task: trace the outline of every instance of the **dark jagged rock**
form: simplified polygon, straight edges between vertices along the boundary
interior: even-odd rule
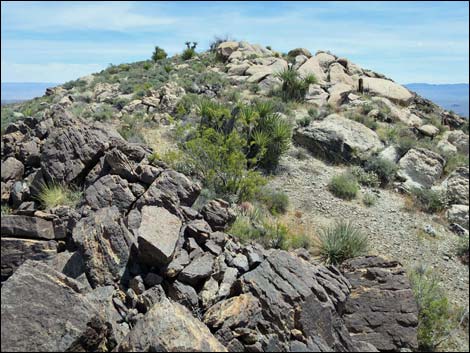
[[[417,338],[418,310],[410,284],[405,271],[397,261],[388,261],[378,257],[362,257],[346,261],[342,267],[344,273],[352,285],[351,295],[347,299],[344,309],[344,318],[346,326],[356,339],[370,343],[382,351],[399,351],[403,349],[418,349]]]
[[[95,307],[85,297],[80,291],[79,283],[41,263],[33,261],[27,261],[4,283],[1,293],[1,313],[2,317],[1,346],[1,351],[65,351],[80,337],[86,332],[88,325],[98,314]]]
[[[24,169],[24,165],[19,161],[13,157],[8,157],[5,161],[1,163],[1,179],[3,182],[7,181],[12,180],[14,181],[19,180],[23,177]]]
[[[228,203],[220,199],[216,199],[209,202],[202,208],[201,213],[204,218],[209,224],[213,230],[218,231],[222,231],[227,229],[235,220],[236,216],[234,212],[230,209]]]
[[[1,233],[2,237],[28,238],[31,239],[41,239],[50,240],[55,238],[54,227],[52,222],[36,217],[13,215],[7,215],[1,217]]]
[[[116,349],[120,352],[133,351],[179,351],[184,352],[188,351],[203,352],[224,352],[228,350],[215,338],[204,324],[192,316],[190,312],[184,307],[167,299],[163,299],[160,303],[155,304],[142,320],[138,321],[136,325]]]
[[[9,238],[5,238],[1,237],[1,280],[4,281],[13,274],[13,272],[27,260],[45,260],[50,259],[56,255],[57,251],[57,242],[53,241],[47,241],[27,239]]]
[[[110,208],[103,208],[80,220],[73,231],[73,237],[85,262],[86,273],[91,285],[94,287],[102,285],[108,285],[113,283],[121,278],[130,258],[132,247],[135,246],[135,237],[128,231],[120,214],[116,207]]]

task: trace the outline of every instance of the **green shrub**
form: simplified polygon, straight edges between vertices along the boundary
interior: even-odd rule
[[[344,221],[340,221],[329,227],[322,229],[319,236],[318,243],[319,252],[323,260],[327,263],[337,265],[350,258],[353,258],[365,254],[368,247],[367,237],[360,232],[352,223]]]
[[[370,192],[369,192],[364,195],[362,200],[365,206],[370,207],[374,205],[377,201],[377,196],[374,194]]]
[[[354,113],[352,114],[348,114],[348,118],[364,125],[370,129],[375,130],[378,128],[378,123],[372,118],[366,115]]]
[[[445,166],[444,169],[444,173],[448,175],[458,168],[467,166],[468,168],[469,162],[469,158],[467,155],[460,153],[453,153],[449,155],[451,156],[444,156],[446,160]]]
[[[398,169],[398,165],[392,161],[382,158],[378,157],[374,157],[367,161],[364,168],[367,172],[371,172],[375,173],[381,182],[382,186],[385,186],[394,181],[397,175]]]
[[[380,185],[380,181],[378,176],[377,175],[374,171],[367,171],[362,168],[358,166],[354,166],[349,169],[349,171],[356,179],[361,185],[372,187],[377,187]]]
[[[62,87],[67,90],[69,90],[75,87],[79,88],[83,88],[87,86],[87,82],[84,80],[79,79],[75,80],[69,81],[63,84]]]
[[[1,214],[2,216],[11,214],[12,211],[10,207],[7,205],[2,204],[1,207]]]
[[[292,100],[299,101],[304,101],[306,93],[310,84],[316,83],[317,81],[314,75],[307,75],[306,77],[302,78],[297,70],[296,70],[291,66],[286,69],[274,75],[282,81],[281,92],[281,97],[286,101]]]
[[[305,127],[309,126],[312,120],[312,117],[310,116],[305,116],[300,119],[299,118],[298,122],[297,122],[300,127]]]
[[[430,189],[422,188],[411,188],[411,195],[416,206],[421,210],[428,213],[436,213],[444,210],[445,206],[445,197],[441,192]]]
[[[355,198],[359,190],[359,186],[357,181],[354,176],[349,173],[343,173],[332,178],[328,186],[328,188],[334,195],[338,197],[346,200],[350,200]]]
[[[314,120],[317,119],[318,119],[319,115],[319,111],[317,109],[313,108],[309,108],[308,110],[308,114],[310,118]]]
[[[151,64],[147,62],[145,64],[144,62],[143,69],[147,71],[148,70],[151,68]]]
[[[104,104],[100,106],[92,113],[87,115],[86,117],[89,117],[97,121],[107,121],[111,119],[113,115],[114,111],[113,110],[109,105]]]
[[[160,48],[161,47],[156,46],[152,55],[152,59],[155,63],[156,62],[159,60],[165,59],[167,56],[167,54],[164,49]]]
[[[46,184],[42,185],[38,198],[38,199],[44,208],[49,209],[59,206],[68,206],[74,208],[78,203],[82,195],[82,192],[75,189],[66,185],[55,183],[51,184]]]
[[[257,199],[264,204],[269,211],[273,214],[283,214],[287,211],[289,204],[289,199],[287,194],[281,191],[277,191],[270,188],[266,187],[262,188],[257,196]]]
[[[183,52],[181,56],[184,61],[191,59],[196,55],[196,51],[195,50],[198,43],[193,41],[191,46],[191,42],[186,42],[186,48]]]
[[[414,295],[418,305],[418,342],[420,347],[420,351],[434,351],[446,336],[451,328],[451,309],[446,296],[439,284],[437,277],[433,273],[422,268],[415,268],[409,275]]]
[[[173,69],[173,66],[170,64],[165,64],[163,67],[166,73],[170,73]]]
[[[463,262],[468,265],[469,263],[469,237],[467,236],[463,236],[459,238],[459,239],[456,250],[457,255],[459,256],[462,261]]]

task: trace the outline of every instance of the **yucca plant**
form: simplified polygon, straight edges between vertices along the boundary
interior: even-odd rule
[[[316,78],[312,73],[304,77],[301,77],[298,71],[291,66],[288,67],[288,68],[276,74],[276,77],[280,79],[282,82],[281,90],[282,98],[286,101],[290,100],[301,101],[305,100],[305,95],[308,89],[309,85],[317,82]]]
[[[342,263],[347,259],[356,257],[366,253],[368,246],[367,237],[361,233],[359,229],[357,228],[350,222],[342,220],[329,227],[323,229],[319,235],[318,244],[319,251],[322,258],[326,263],[336,265]]]
[[[43,184],[40,192],[37,198],[40,202],[46,209],[50,209],[59,206],[64,206],[75,207],[79,201],[82,195],[82,192],[71,187],[62,184],[56,183],[49,184]]]

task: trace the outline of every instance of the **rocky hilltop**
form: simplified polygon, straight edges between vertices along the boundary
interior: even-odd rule
[[[298,165],[288,162],[304,150],[303,162],[328,168],[369,168],[371,160],[386,160],[397,167],[388,173],[374,169],[378,184],[360,186],[373,189],[379,195],[419,195],[423,192],[436,192],[444,198],[439,201],[439,222],[448,240],[455,242],[468,236],[468,121],[422,98],[384,76],[326,52],[311,53],[305,49],[295,49],[285,55],[267,48],[242,42],[220,42],[207,53],[110,67],[102,72],[47,90],[45,96],[24,104],[2,107],[1,178],[1,281],[1,351],[352,351],[407,351],[420,349],[419,334],[422,304],[413,289],[402,258],[390,258],[396,253],[365,254],[338,262],[326,261],[307,246],[294,246],[294,241],[277,242],[241,237],[234,224],[246,215],[241,210],[253,207],[248,201],[217,193],[207,196],[208,177],[183,165],[168,157],[177,147],[177,128],[208,117],[192,103],[201,97],[224,105],[272,98],[277,116],[292,123],[292,144],[272,171],[270,184],[296,182],[296,175],[283,172]],[[295,104],[274,98],[287,84],[286,72],[294,72],[294,79],[314,78],[294,93],[303,92]],[[468,267],[452,257],[450,270],[465,274],[458,303],[467,302],[467,315],[459,324],[468,320]],[[232,131],[237,124],[236,117],[249,111],[240,106],[221,115],[222,131]],[[316,203],[308,201],[303,212],[316,209]],[[307,178],[322,176],[320,169],[307,173]],[[403,223],[427,216],[423,211]],[[323,190],[311,196],[323,201]],[[206,168],[210,169],[210,156],[205,155]],[[347,208],[353,201],[340,201]],[[247,178],[262,167],[242,176]],[[429,224],[428,233],[437,232]]]

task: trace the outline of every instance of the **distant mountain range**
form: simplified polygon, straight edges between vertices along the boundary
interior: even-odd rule
[[[444,108],[455,112],[468,118],[469,116],[469,84],[436,84],[414,83],[404,85],[409,89],[433,101]],[[60,83],[1,83],[1,104],[12,103],[30,99],[44,95],[46,88],[56,86]]]
[[[459,114],[468,118],[469,116],[469,84],[436,84],[414,83],[404,85],[409,89],[417,93],[422,96],[431,100],[437,104],[448,110],[451,110]]]

